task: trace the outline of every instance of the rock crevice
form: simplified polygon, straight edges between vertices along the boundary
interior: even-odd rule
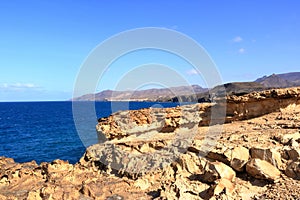
[[[16,163],[10,158],[0,157],[0,199],[174,199],[257,199],[290,198],[299,197],[300,179],[300,133],[298,129],[300,122],[300,87],[256,92],[239,96],[227,96],[226,101],[218,99],[213,103],[209,103],[189,105],[173,108],[159,109],[152,108],[133,111],[122,111],[115,113],[108,117],[100,119],[96,128],[101,137],[105,136],[106,140],[89,147],[79,162],[73,165],[65,161],[57,160],[50,163],[42,163],[38,166],[35,162],[23,163]],[[219,133],[209,130],[212,128],[222,121],[222,116],[225,123]],[[202,153],[204,145],[210,145],[206,154]],[[215,119],[211,118],[211,113],[219,113]]]

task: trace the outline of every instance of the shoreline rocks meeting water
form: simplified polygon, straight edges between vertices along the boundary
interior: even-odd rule
[[[61,160],[55,160],[50,163],[43,163],[39,165],[34,161],[26,163],[17,163],[11,158],[0,157],[0,199],[131,199],[296,199],[300,197],[300,87],[295,88],[275,89],[251,93],[238,96],[234,95],[227,96],[226,99],[217,99],[212,103],[195,104],[171,108],[154,108],[117,112],[106,118],[100,119],[96,127],[99,137],[100,143],[89,147],[78,163],[73,165]],[[221,121],[225,122],[224,126],[219,125]]]

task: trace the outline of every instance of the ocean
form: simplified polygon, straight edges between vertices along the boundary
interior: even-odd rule
[[[105,117],[118,110],[138,109],[151,107],[173,107],[179,105],[178,103],[137,102],[114,102],[112,107],[110,102],[96,102],[94,107],[97,115],[93,117],[82,117],[79,128],[87,133],[83,142],[82,134],[79,134],[78,127],[74,124],[72,109],[72,102],[64,101],[66,102],[0,102],[0,156],[12,157],[16,162],[26,162],[34,160],[38,163],[45,162],[50,162],[56,159],[68,160],[71,163],[77,163],[84,153],[87,145],[97,144],[97,136],[95,128],[98,118]]]

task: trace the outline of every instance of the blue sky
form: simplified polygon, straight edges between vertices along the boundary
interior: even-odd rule
[[[300,8],[300,2],[296,0],[281,1],[277,0],[213,1],[185,1],[167,0],[141,1],[133,0],[129,1],[103,0],[76,1],[66,0],[47,0],[43,1],[35,0],[14,0],[8,1],[2,0],[0,6],[0,101],[65,100],[71,98],[76,77],[82,64],[89,54],[99,43],[112,36],[126,30],[145,27],[158,27],[176,30],[189,36],[203,46],[216,64],[224,82],[241,81],[251,81],[264,75],[296,71],[300,70]],[[177,59],[163,53],[147,51],[128,56],[111,66],[111,73],[101,80],[97,90],[114,89],[120,75],[135,65],[151,62],[165,63],[182,73],[191,84],[203,84],[203,80],[194,72],[192,67]],[[140,61],[135,63],[136,58]]]

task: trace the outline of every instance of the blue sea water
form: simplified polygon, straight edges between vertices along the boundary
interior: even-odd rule
[[[0,102],[0,156],[4,156],[14,158],[16,162],[26,162],[34,160],[38,163],[45,162],[50,162],[56,159],[68,160],[71,163],[76,163],[84,153],[86,148],[82,140],[82,135],[78,134],[78,127],[75,126],[72,110],[72,102]],[[113,112],[120,110],[147,108],[152,106],[157,107],[173,107],[178,105],[178,103],[166,103],[144,102],[114,102],[112,109],[111,102],[96,102],[95,105],[96,116],[92,117],[82,117],[81,121],[82,127],[86,133],[87,140],[89,145],[97,143],[97,137],[95,129],[97,122],[97,118],[109,116]]]

